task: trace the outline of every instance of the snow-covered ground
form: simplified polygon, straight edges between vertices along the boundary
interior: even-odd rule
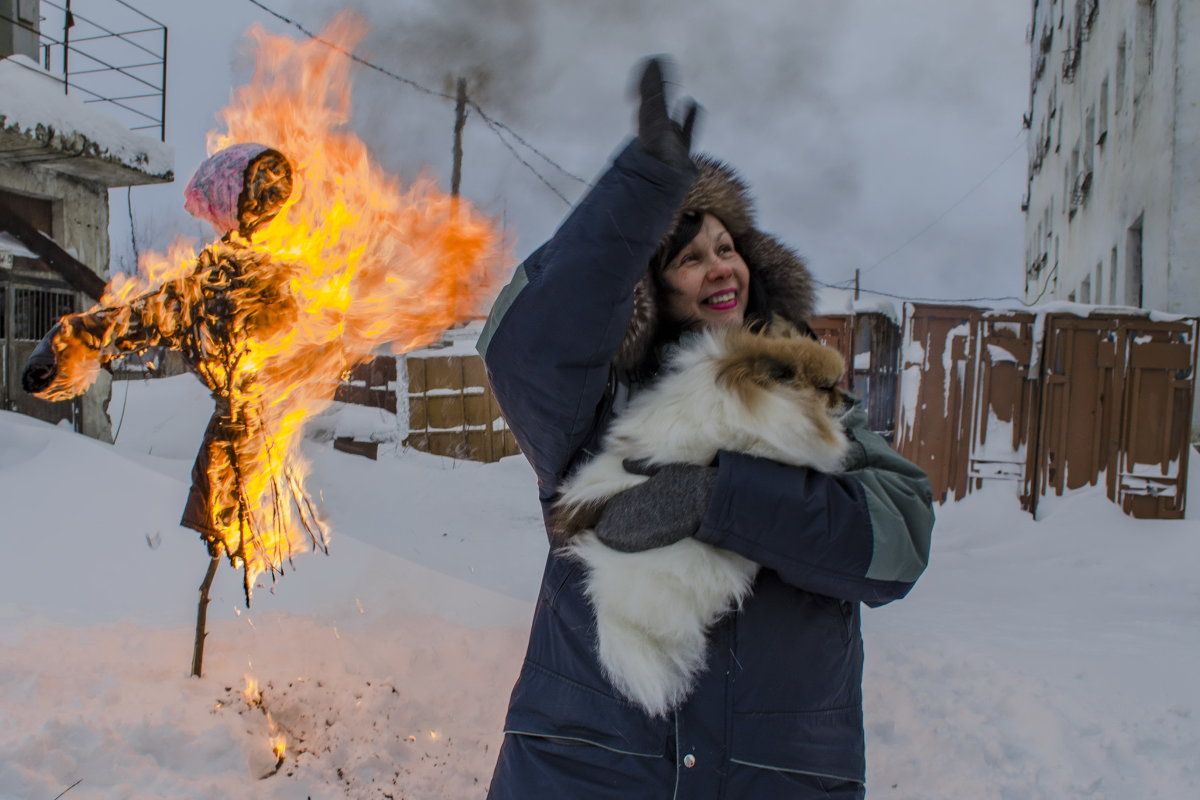
[[[532,476],[520,457],[487,466],[408,452],[376,463],[311,444],[312,487],[333,530],[330,555],[305,554],[274,588],[260,587],[248,611],[240,602],[240,574],[223,564],[214,591],[203,679],[189,678],[195,606],[208,556],[196,535],[178,526],[190,468],[211,406],[203,388],[189,376],[115,385],[111,414],[122,425],[114,447],[12,413],[0,415],[0,799],[40,800],[102,798],[480,798],[486,790],[510,687],[519,665],[545,550]],[[870,797],[919,800],[1186,799],[1200,797],[1200,580],[1200,512],[1181,522],[1141,522],[1125,518],[1096,491],[1058,500],[1043,520],[1034,523],[1000,490],[940,508],[933,564],[908,600],[865,613],[868,658],[866,686]],[[243,697],[247,674],[260,684],[261,704]],[[286,739],[285,758],[277,772],[272,735]],[[1191,483],[1193,506],[1200,501],[1196,468]]]

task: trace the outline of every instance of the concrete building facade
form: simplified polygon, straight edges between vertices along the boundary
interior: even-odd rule
[[[1200,315],[1200,3],[1193,0],[1032,0],[1030,109],[1025,121],[1030,130],[1024,292],[1026,301],[1067,300],[1081,303],[1132,306],[1185,315]]]
[[[108,373],[102,372],[94,387],[78,399],[53,404],[27,395],[20,387],[20,372],[35,344],[62,314],[83,310],[99,299],[109,272],[109,189],[173,181],[173,150],[164,143],[129,130],[95,107],[67,94],[64,80],[43,69],[38,26],[40,5],[36,0],[0,0],[0,408],[22,412],[53,422],[68,420],[78,431],[105,441],[112,438],[106,411],[111,389]]]

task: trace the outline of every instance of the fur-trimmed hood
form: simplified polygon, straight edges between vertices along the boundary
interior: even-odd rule
[[[756,229],[753,202],[747,185],[731,166],[707,155],[698,155],[693,158],[699,175],[686,195],[660,245],[665,246],[673,237],[686,213],[710,213],[719,218],[732,235],[736,248],[749,269],[751,288],[768,313],[778,314],[800,327],[805,327],[813,309],[814,298],[811,277],[804,261],[796,252],[773,237]],[[643,364],[651,353],[659,323],[659,290],[649,270],[634,291],[634,312],[616,361],[619,370],[633,370]]]

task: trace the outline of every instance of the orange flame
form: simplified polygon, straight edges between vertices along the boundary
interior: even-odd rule
[[[258,685],[257,680],[247,673],[245,676],[246,687],[243,689],[242,694],[248,706],[253,707],[261,706],[262,702],[262,693]]]
[[[250,674],[245,675],[246,686],[242,693],[248,707],[260,709],[265,717],[268,728],[268,742],[277,760],[281,763],[286,756],[287,738],[281,728],[273,719],[270,712],[265,706],[263,694],[256,680]]]
[[[226,130],[208,134],[209,153],[236,143],[256,142],[281,152],[294,167],[293,191],[276,216],[244,240],[235,232],[197,252],[179,243],[166,255],[148,254],[139,262],[140,275],[115,277],[98,306],[65,322],[54,342],[59,371],[55,382],[40,395],[58,400],[86,390],[101,363],[156,344],[176,347],[218,400],[219,442],[208,447],[209,515],[203,535],[214,555],[222,551],[243,570],[247,603],[256,577],[267,570],[277,574],[294,554],[327,544],[327,534],[302,487],[307,467],[298,450],[304,422],[330,404],[336,386],[351,367],[385,345],[398,354],[431,343],[456,322],[481,316],[500,283],[507,260],[494,225],[466,202],[439,192],[429,177],[403,187],[373,161],[364,143],[345,127],[350,117],[350,59],[325,43],[270,35],[257,26],[249,32],[257,47],[257,67],[252,83],[239,89],[221,116]],[[320,34],[323,40],[349,52],[366,30],[354,16],[342,13]],[[220,315],[204,304],[216,285],[223,293]]]

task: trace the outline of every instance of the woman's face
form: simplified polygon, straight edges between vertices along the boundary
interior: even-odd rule
[[[668,295],[666,310],[672,320],[681,323],[698,323],[704,327],[743,324],[749,288],[749,274],[747,265],[735,250],[732,237],[721,221],[711,214],[705,214],[699,232],[675,257],[665,268],[663,275],[668,285],[676,290]]]

